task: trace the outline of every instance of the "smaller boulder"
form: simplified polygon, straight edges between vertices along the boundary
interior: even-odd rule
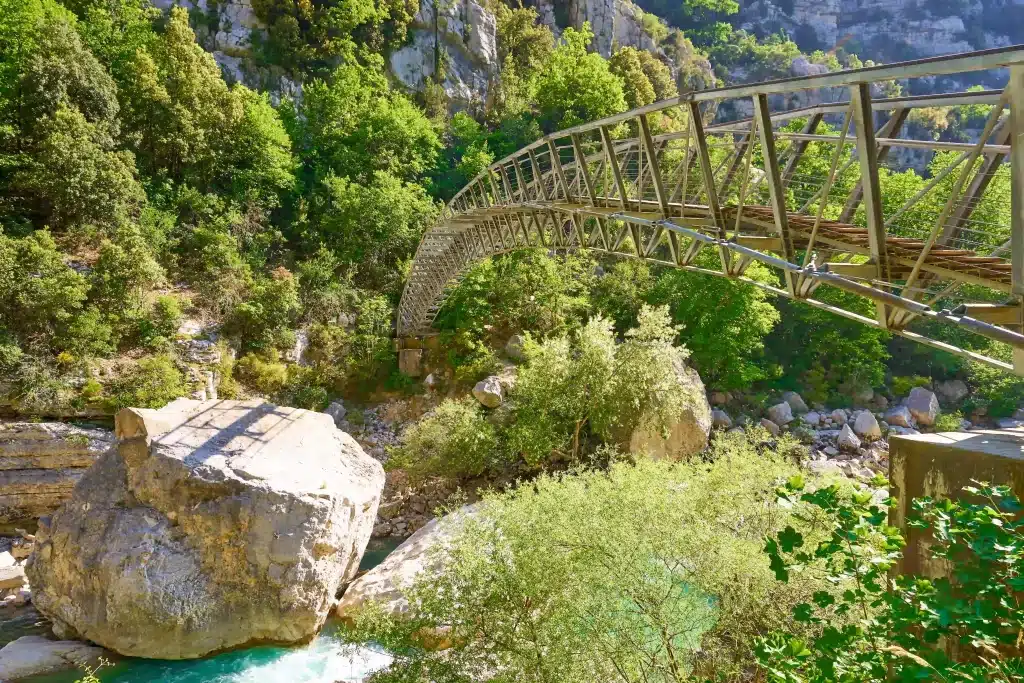
[[[968,386],[961,380],[955,379],[938,382],[935,386],[935,390],[938,396],[944,403],[952,405],[956,404],[963,400],[968,395],[969,391]]]
[[[861,441],[848,424],[843,426],[837,439],[837,444],[840,450],[851,452],[856,452],[861,446]]]
[[[737,426],[732,428],[727,431],[728,434],[745,434],[745,431],[743,427],[741,427]]]
[[[916,421],[922,425],[933,425],[939,412],[939,404],[936,395],[931,391],[922,387],[915,387],[910,393],[905,404]]]
[[[10,642],[0,650],[0,680],[17,680],[31,676],[43,675],[73,668],[93,665],[104,653],[103,649],[77,641],[52,641],[37,635],[27,635]]]
[[[728,392],[715,391],[710,393],[709,401],[712,405],[719,406],[727,404],[730,400],[730,396]]]
[[[784,401],[789,404],[793,413],[799,414],[808,412],[809,409],[802,397],[797,393],[792,391],[788,391],[782,394],[782,397]]]
[[[331,403],[324,411],[324,413],[330,416],[333,420],[336,426],[340,426],[346,415],[347,411],[342,401],[338,400]]]
[[[22,588],[27,582],[24,566],[16,564],[0,568],[0,591]]]
[[[820,425],[821,421],[821,416],[817,411],[812,411],[805,414],[801,418],[805,424],[812,427],[816,427]]]
[[[12,553],[8,551],[0,553],[0,569],[14,566],[16,564],[16,560]]]
[[[773,421],[763,417],[760,421],[760,426],[764,428],[770,432],[773,436],[777,436],[780,434],[781,430],[780,426]]]
[[[843,474],[843,470],[840,464],[836,462],[827,460],[821,460],[817,461],[811,461],[805,464],[806,469],[816,474],[823,476],[838,476]]]
[[[847,420],[847,416],[845,410],[841,409],[834,409],[830,415],[832,421],[837,425],[842,425],[846,424]]]
[[[881,429],[875,417],[870,411],[865,410],[859,412],[856,416],[854,421],[853,428],[854,432],[868,442],[874,441],[882,437]]]
[[[500,406],[504,396],[504,392],[498,376],[492,375],[477,383],[472,391],[473,396],[484,406],[488,408],[496,408]]]
[[[731,418],[725,411],[716,408],[711,411],[712,421],[713,427],[720,429],[730,429],[734,423]]]
[[[767,418],[778,426],[784,426],[794,419],[792,409],[789,403],[784,401],[768,408],[767,413]]]
[[[908,428],[915,426],[913,417],[909,410],[906,406],[898,406],[889,410],[885,416],[885,420],[888,424]]]
[[[423,383],[426,388],[431,391],[437,388],[439,381],[434,373],[428,374]]]
[[[525,359],[524,349],[525,337],[520,334],[515,334],[510,337],[505,346],[505,352],[508,357],[516,361],[521,361]]]

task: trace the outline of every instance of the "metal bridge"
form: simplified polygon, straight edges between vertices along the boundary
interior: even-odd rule
[[[400,304],[396,331],[401,338],[426,334],[448,293],[474,263],[489,256],[532,246],[558,251],[586,249],[744,281],[781,295],[990,365],[1024,374],[1024,66],[1024,45],[1007,48],[695,92],[547,135],[486,169],[455,196],[420,242]],[[939,107],[972,112],[977,127],[964,143],[911,138],[907,121]],[[896,86],[924,79],[940,89],[944,76],[975,73],[979,80],[1007,84],[1004,88],[919,96],[886,97]],[[1003,343],[1001,354],[970,351],[992,345],[955,345],[929,337],[934,321]],[[933,160],[924,178],[914,177],[910,197],[899,193],[896,180],[910,155]],[[850,292],[870,305],[844,307],[820,299],[822,285]],[[780,274],[775,285],[744,274],[753,262],[760,262]]]

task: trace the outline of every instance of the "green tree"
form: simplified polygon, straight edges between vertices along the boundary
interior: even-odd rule
[[[628,108],[634,108],[679,95],[670,69],[650,52],[632,47],[623,47],[616,51],[609,60],[610,71],[621,79],[624,86],[624,94]]]
[[[0,326],[15,334],[24,348],[45,350],[54,347],[60,349],[76,316],[80,315],[90,287],[87,279],[66,265],[53,239],[47,231],[37,231],[23,238],[11,238],[0,235]]]
[[[934,578],[895,574],[906,541],[898,528],[886,524],[888,510],[895,501],[876,502],[869,491],[845,492],[835,486],[806,491],[799,478],[778,491],[781,498],[805,514],[819,519],[829,535],[815,543],[790,526],[769,538],[764,549],[780,582],[788,582],[797,574],[815,574],[832,581],[854,580],[851,589],[838,595],[824,592],[793,608],[791,626],[814,625],[816,632],[812,638],[782,631],[761,639],[756,653],[768,681],[821,683],[838,680],[867,683],[896,680],[990,681],[1008,683],[1022,680],[1019,638],[1024,619],[1019,599],[1021,530],[1020,503],[1008,487],[976,483],[963,489],[961,500],[914,499],[908,527],[930,533],[930,541],[921,548],[943,570]]]
[[[593,36],[588,23],[580,30],[566,29],[545,68],[538,77],[536,101],[543,127],[549,132],[607,116],[623,111],[627,108],[622,81],[609,68],[608,62],[598,54],[587,50]]]
[[[255,279],[247,297],[231,314],[225,326],[226,331],[241,338],[243,349],[268,351],[275,348],[284,348],[294,343],[294,337],[291,332],[301,311],[298,284],[292,273],[283,267],[278,267],[269,276]]]
[[[780,316],[766,291],[754,285],[726,278],[675,269],[666,269],[660,273],[648,299],[651,303],[668,305],[674,321],[682,327],[678,339],[692,350],[692,359],[706,384],[724,389],[741,388],[766,377],[763,367],[764,340],[780,321]],[[774,279],[769,269],[753,263],[746,272],[747,277],[763,282],[770,282]],[[707,266],[717,267],[717,254],[708,252],[697,257]]]
[[[680,379],[678,371],[688,354],[685,348],[672,345],[677,331],[670,323],[667,308],[652,309],[645,306],[639,313],[637,327],[627,332],[623,344],[616,344],[610,322],[598,316],[588,322],[572,342],[567,336],[554,337],[539,344],[531,341],[526,347],[527,364],[520,369],[513,398],[513,419],[506,436],[509,449],[522,457],[529,466],[536,467],[553,458],[575,462],[582,456],[590,438],[609,444],[626,441],[636,428],[642,426],[662,431],[692,399]]]
[[[116,150],[114,141],[104,127],[88,121],[78,110],[60,106],[52,116],[44,116],[38,123],[38,144],[25,168],[15,175],[14,185],[34,198],[40,213],[39,222],[56,230],[95,229],[110,235],[118,227],[135,220],[147,199],[136,177],[134,159],[130,152]]]
[[[373,60],[370,66],[344,64],[334,71],[329,80],[314,80],[304,86],[301,106],[285,109],[285,120],[296,149],[304,164],[308,182],[313,186],[331,174],[359,182],[369,182],[377,171],[384,171],[404,180],[416,180],[433,166],[440,144],[433,124],[406,96],[391,89],[379,63]]]
[[[489,166],[495,158],[488,148],[487,133],[481,124],[464,112],[457,112],[450,120],[444,136],[445,146],[438,158],[438,164],[432,174],[432,194],[447,202],[471,180]]]
[[[379,171],[364,185],[346,178],[330,176],[325,178],[318,192],[313,196],[310,211],[310,235],[331,250],[340,260],[355,271],[354,281],[361,286],[394,294],[398,293],[402,277],[402,264],[410,259],[422,234],[435,218],[438,210],[421,186],[406,182],[386,172]]]
[[[498,85],[498,97],[492,117],[499,121],[514,117],[527,112],[535,101],[539,76],[550,60],[555,46],[554,36],[549,28],[539,23],[537,12],[533,7],[512,7],[499,3],[496,9],[498,58],[501,69],[501,75]]]

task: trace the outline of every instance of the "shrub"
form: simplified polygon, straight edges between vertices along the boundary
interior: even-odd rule
[[[172,357],[168,355],[162,354],[143,358],[109,385],[107,402],[114,411],[125,407],[158,408],[187,393],[187,386],[182,372],[178,370]]]
[[[143,344],[152,348],[163,346],[175,337],[183,316],[178,298],[168,295],[162,295],[157,297],[150,307],[146,315],[139,320],[139,337]]]
[[[314,368],[295,365],[289,365],[287,375],[287,381],[279,393],[278,399],[280,403],[290,406],[317,411],[322,411],[329,404],[329,396],[327,390],[323,385],[318,372]]]
[[[284,363],[278,362],[276,352],[272,352],[269,357],[251,352],[241,357],[234,366],[240,380],[258,392],[266,396],[274,396],[284,388],[288,381],[288,368]]]
[[[952,432],[961,431],[961,422],[964,420],[963,415],[959,410],[952,413],[942,413],[937,416],[935,421],[934,428],[935,432]]]
[[[1020,518],[1021,506],[1008,487],[982,484],[965,487],[962,501],[920,499],[913,501],[909,526],[930,534],[932,542],[921,547],[943,568],[937,577],[889,576],[901,556],[905,541],[899,530],[886,524],[888,503],[875,504],[870,491],[845,493],[832,486],[804,493],[800,480],[793,480],[779,494],[799,510],[821,520],[830,534],[817,543],[809,540],[798,530],[788,527],[768,540],[765,548],[780,583],[816,574],[827,580],[855,580],[857,589],[837,594],[822,593],[794,607],[790,627],[816,626],[817,633],[809,640],[803,633],[777,632],[758,643],[757,658],[768,680],[781,682],[850,680],[866,683],[899,680],[1019,681],[1024,662],[1019,655],[1019,639],[1024,623],[1024,611],[1016,598],[1020,588],[1020,548],[1024,540],[1024,522]]]
[[[480,407],[472,397],[466,397],[460,400],[447,399],[438,406],[433,413],[413,425],[403,434],[401,445],[390,454],[389,467],[400,467],[415,475],[438,475],[450,477],[469,477],[479,475],[499,462],[496,432],[494,426],[488,422]]]
[[[891,387],[893,394],[898,397],[909,395],[912,389],[919,387],[931,388],[931,379],[927,377],[917,376],[896,376],[892,378]]]
[[[1024,379],[1005,371],[978,363],[972,363],[967,366],[969,384],[974,388],[974,392],[964,403],[964,409],[968,410],[981,408],[986,409],[989,417],[1006,417],[1011,415],[1024,400]],[[993,345],[992,356],[1010,363],[1011,353],[1007,345]]]
[[[772,489],[796,473],[795,466],[732,435],[719,441],[710,462],[613,464],[609,470],[545,476],[505,494],[487,493],[474,516],[461,518],[446,549],[436,549],[434,557],[444,571],[423,573],[408,591],[411,612],[392,619],[370,608],[356,618],[355,639],[376,641],[395,654],[395,664],[377,679],[383,683],[417,680],[479,680],[485,672],[502,671],[502,681],[585,683],[596,681],[680,681],[738,674],[748,666],[755,637],[784,623],[787,610],[830,586],[816,577],[795,577],[789,585],[776,582],[766,558],[759,553],[765,537],[791,525],[813,536],[810,525],[776,502]],[[443,627],[449,648],[439,651],[422,648],[422,630]]]
[[[265,351],[277,348],[284,348],[294,343],[292,328],[298,317],[301,307],[296,278],[286,269],[278,266],[268,278],[260,278],[253,285],[248,297],[235,308],[225,325],[225,330],[241,339],[243,349]]]
[[[610,322],[600,317],[593,318],[580,332],[574,342],[564,336],[538,343],[528,340],[525,349],[528,363],[520,369],[513,397],[513,421],[507,432],[508,445],[513,452],[521,454],[527,464],[534,467],[542,465],[552,458],[574,461],[587,449],[589,439],[610,443],[626,439],[643,421],[655,429],[663,429],[691,398],[683,392],[676,369],[688,355],[686,349],[672,346],[677,329],[671,326],[666,308],[653,309],[644,305],[639,315],[638,327],[627,332],[624,344],[616,345]]]

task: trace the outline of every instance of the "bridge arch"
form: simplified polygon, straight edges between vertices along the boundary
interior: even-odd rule
[[[1024,45],[819,75],[694,92],[548,135],[488,167],[453,198],[419,244],[399,307],[397,330],[402,337],[426,334],[448,293],[474,263],[493,255],[536,245],[553,250],[583,249],[736,279],[949,352],[1024,375]],[[919,140],[901,136],[910,111],[924,107],[959,107],[980,104],[988,109],[984,126],[974,143]],[[917,193],[896,205],[881,194],[881,180],[895,160],[906,154],[941,153]],[[878,97],[896,82],[974,72],[1003,88],[920,96]],[[936,320],[1012,346],[1013,364],[938,340],[913,329],[922,320]],[[845,290],[873,303],[874,318],[834,306],[813,296],[821,284]],[[744,271],[754,260],[779,271],[784,287],[775,287],[745,277]],[[827,172],[808,173],[801,165],[811,147],[829,162]],[[707,249],[718,253],[718,270],[696,266],[697,253]]]

